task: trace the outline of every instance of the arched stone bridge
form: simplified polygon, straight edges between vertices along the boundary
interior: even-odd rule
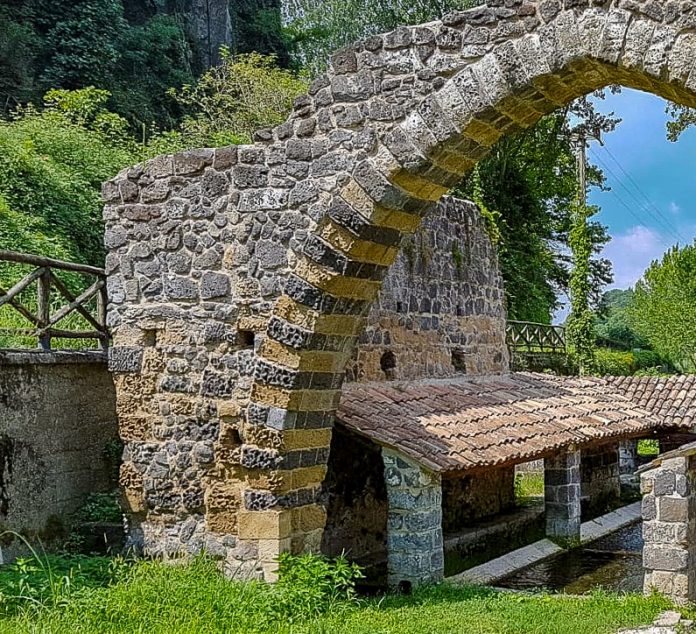
[[[127,444],[122,480],[134,519],[134,534],[151,553],[209,550],[235,565],[272,575],[272,559],[282,550],[317,549],[326,517],[317,497],[325,471],[332,421],[347,363],[386,271],[396,258],[404,235],[414,232],[444,193],[475,165],[502,136],[533,125],[540,117],[595,89],[614,83],[650,92],[681,104],[696,106],[696,2],[645,0],[491,0],[488,5],[364,40],[333,55],[328,74],[316,80],[283,125],[257,133],[255,145],[193,151],[159,158],[125,171],[104,186],[110,323],[116,340],[110,361],[116,376],[121,433]]]

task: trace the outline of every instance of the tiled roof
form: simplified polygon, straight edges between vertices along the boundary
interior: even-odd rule
[[[696,374],[686,376],[654,377],[608,377],[607,380],[615,387],[618,392],[652,414],[658,417],[663,423],[686,427],[693,427],[696,423]]]
[[[598,440],[640,434],[663,426],[661,421],[625,398],[605,379],[549,376],[537,374],[511,374],[500,376],[476,377],[402,383],[395,382],[347,385],[343,392],[338,413],[340,423],[382,445],[391,447],[414,459],[427,468],[440,472],[468,470],[525,461],[548,455],[565,446],[588,444]]]

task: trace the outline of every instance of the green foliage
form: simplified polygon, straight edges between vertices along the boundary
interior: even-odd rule
[[[36,35],[31,26],[26,22],[30,12],[27,6],[23,3],[19,6],[6,6],[0,7],[0,98],[3,108],[1,112],[6,113],[11,108],[30,99],[34,90],[34,65],[37,43]]]
[[[629,311],[629,317],[637,332],[648,341],[653,349],[684,373],[696,370],[696,320],[692,319],[696,311],[696,244],[682,248],[676,247],[667,252],[660,261],[653,262],[636,286],[634,299]]]
[[[3,246],[11,250],[36,252],[65,259],[100,264],[103,260],[100,187],[102,182],[112,177],[124,166],[135,161],[135,146],[121,139],[126,122],[104,109],[105,93],[91,89],[76,92],[52,91],[47,94],[45,107],[42,111],[30,106],[19,110],[12,120],[0,122],[0,150],[4,158],[0,166],[0,235],[4,237]]]
[[[230,3],[230,10],[234,32],[234,52],[240,54],[256,52],[265,55],[274,55],[281,66],[286,67],[291,65],[289,49],[292,44],[288,35],[283,28],[280,5],[280,0],[236,0]]]
[[[657,456],[660,450],[659,445],[659,441],[655,439],[643,439],[638,441],[637,453],[641,456]]]
[[[514,487],[516,503],[524,505],[531,502],[535,502],[544,495],[544,474],[535,472],[520,472],[515,474]]]
[[[338,606],[339,602],[352,601],[356,600],[355,581],[364,577],[358,565],[349,562],[342,556],[332,562],[324,558],[309,554],[296,556],[285,553],[279,557],[279,576],[278,587],[284,599],[278,604],[282,607],[283,616],[291,622],[297,617],[305,618],[327,612]]]
[[[120,522],[123,516],[123,512],[119,503],[119,496],[118,492],[109,492],[105,493],[94,493],[90,495],[84,504],[78,511],[75,516],[75,520],[79,523],[99,522],[114,523]]]
[[[635,375],[650,376],[662,376],[670,374],[670,368],[657,353],[649,350],[620,351],[604,348],[598,348],[595,352],[596,365],[595,373],[600,376],[631,376]]]
[[[0,569],[0,615],[7,617],[19,614],[25,617],[32,618],[42,611],[59,610],[68,602],[79,596],[80,590],[105,586],[121,574],[124,564],[124,560],[99,557],[88,557],[77,555],[52,555],[37,551],[23,538],[17,536],[24,544],[31,554],[26,558],[18,558],[14,563]]]
[[[696,124],[696,109],[683,106],[670,102],[666,107],[666,113],[670,116],[670,120],[666,124],[668,141],[677,142],[683,133],[692,126]]]
[[[616,120],[599,115],[585,100],[580,100],[566,111],[561,111],[544,118],[534,127],[522,133],[502,138],[469,178],[454,190],[458,194],[472,199],[487,209],[495,209],[493,221],[487,223],[494,228],[493,238],[497,238],[500,264],[505,284],[509,319],[550,324],[552,312],[557,308],[557,294],[568,290],[570,270],[567,248],[577,188],[576,163],[569,120],[589,122],[609,131],[616,125]],[[588,225],[592,246],[590,268],[591,300],[597,301],[603,285],[611,280],[610,263],[597,257],[608,238],[606,227],[591,221]],[[602,186],[603,174],[591,168],[588,174],[590,184]]]
[[[45,90],[54,87],[75,89],[90,85],[105,87],[113,75],[120,57],[119,44],[127,25],[120,0],[53,0],[36,2],[35,29],[42,35],[40,84]]]
[[[192,51],[181,24],[174,16],[157,15],[142,25],[129,27],[122,35],[119,46],[120,58],[111,81],[104,83],[112,94],[112,108],[132,124],[136,135],[140,135],[143,127],[148,128],[154,125],[170,128],[178,125],[182,113],[180,108],[167,92],[173,87],[177,88],[195,81],[192,59]]]
[[[481,179],[481,172],[478,164],[473,172],[471,179],[471,191],[472,195],[471,200],[476,203],[485,222],[488,234],[491,240],[494,245],[499,245],[502,240],[502,235],[500,227],[502,220],[500,212],[489,209],[486,204],[484,191]]]
[[[577,204],[574,213],[573,223],[569,237],[569,244],[573,257],[573,267],[569,283],[571,304],[571,312],[566,325],[567,341],[570,349],[577,359],[581,375],[594,374],[597,370],[595,352],[594,314],[590,307],[591,281],[590,261],[593,249],[593,244],[589,228],[588,221],[598,210],[583,204]]]
[[[481,4],[481,0],[391,0],[387,2],[379,0],[300,0],[287,5],[290,21],[287,32],[295,48],[297,62],[314,76],[324,71],[331,54],[342,47],[371,35],[388,31],[405,24],[418,24],[438,19],[450,11],[464,9]]]
[[[192,52],[182,22],[174,15],[152,13],[143,23],[128,24],[121,0],[30,0],[17,6],[0,8],[0,90],[6,115],[9,108],[39,100],[45,91],[55,88],[81,89],[91,85],[111,92],[111,108],[127,119],[139,133],[142,125],[175,125],[180,114],[177,106],[167,96],[167,90],[193,81]]]
[[[598,308],[595,323],[595,331],[600,344],[604,342],[628,349],[649,347],[647,341],[636,332],[629,318],[628,310],[632,304],[634,295],[633,290],[621,290],[615,289],[607,292],[603,295]]]
[[[227,48],[221,51],[221,63],[204,74],[195,85],[185,85],[179,90],[171,89],[170,96],[188,113],[184,118],[179,131],[163,135],[153,141],[150,149],[158,152],[163,148],[168,150],[190,147],[210,147],[249,142],[256,130],[277,125],[284,121],[291,109],[295,98],[307,90],[307,82],[290,72],[276,66],[275,58],[254,53],[247,55],[233,56]]]
[[[301,587],[309,588],[312,578],[300,579],[291,591],[282,582],[273,586],[256,582],[229,581],[221,575],[213,561],[199,557],[187,565],[173,565],[149,560],[129,565],[119,561],[111,569],[103,559],[95,559],[92,567],[87,560],[51,560],[56,577],[73,577],[69,585],[57,585],[47,601],[39,592],[36,603],[29,600],[13,606],[9,603],[0,624],[3,634],[65,634],[130,634],[134,632],[157,634],[217,634],[224,632],[239,634],[314,634],[336,632],[343,634],[447,634],[470,631],[473,623],[478,634],[557,634],[571,631],[575,634],[609,634],[620,629],[651,623],[659,613],[673,606],[659,596],[625,595],[619,596],[598,592],[586,597],[556,597],[545,594],[521,595],[497,592],[489,588],[446,585],[420,587],[410,596],[388,596],[357,602],[351,599],[332,603],[330,609],[317,613],[315,604],[295,603]],[[15,570],[0,576],[0,591],[6,596],[16,593],[8,584],[23,574]],[[40,578],[29,582],[32,587],[41,582]]]

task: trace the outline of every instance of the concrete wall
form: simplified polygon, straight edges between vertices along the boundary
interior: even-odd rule
[[[618,443],[610,443],[595,448],[583,450],[581,454],[581,494],[583,517],[585,519],[602,514],[614,506],[620,500],[620,481],[619,466]]]
[[[367,381],[382,380],[386,378],[407,379],[444,377],[462,373],[471,374],[487,374],[504,372],[509,369],[508,351],[505,342],[505,327],[506,317],[503,286],[496,250],[488,235],[483,218],[475,204],[447,196],[438,207],[436,213],[426,219],[417,233],[407,239],[395,263],[386,277],[377,302],[373,305],[347,373],[348,380]],[[386,373],[380,363],[384,353],[393,353],[395,365],[392,372]]]
[[[491,469],[479,473],[457,477],[443,477],[442,482],[443,512],[443,529],[445,533],[453,532],[476,523],[479,520],[493,516],[513,509],[515,505],[515,496],[514,485],[515,471],[514,467],[498,469]]]
[[[87,354],[70,353],[0,352],[0,528],[49,541],[60,533],[67,516],[79,507],[90,493],[113,488],[113,467],[105,456],[106,445],[117,438],[116,401],[113,383],[102,357]],[[4,541],[2,551],[5,561],[18,553],[18,544]]]

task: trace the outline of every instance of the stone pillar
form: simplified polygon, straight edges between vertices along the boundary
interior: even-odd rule
[[[664,460],[660,466],[643,474],[641,478],[641,489],[644,495],[642,506],[644,546],[643,556],[645,593],[650,593],[653,589],[667,596],[678,603],[693,602],[696,598],[696,456],[682,456]]]
[[[544,471],[545,487],[546,533],[549,538],[565,545],[574,545],[580,542],[581,516],[581,494],[580,451],[572,447],[567,450],[558,452],[555,456],[545,459]]]
[[[424,583],[441,580],[444,575],[444,557],[442,527],[442,499],[440,475],[427,471],[411,460],[385,448],[382,452],[387,490],[388,508],[387,539],[388,561],[388,581],[390,586],[408,591],[411,587]]]
[[[634,474],[637,468],[637,455],[638,439],[630,439],[632,440],[621,441],[619,444],[619,470],[621,475],[630,475]]]

